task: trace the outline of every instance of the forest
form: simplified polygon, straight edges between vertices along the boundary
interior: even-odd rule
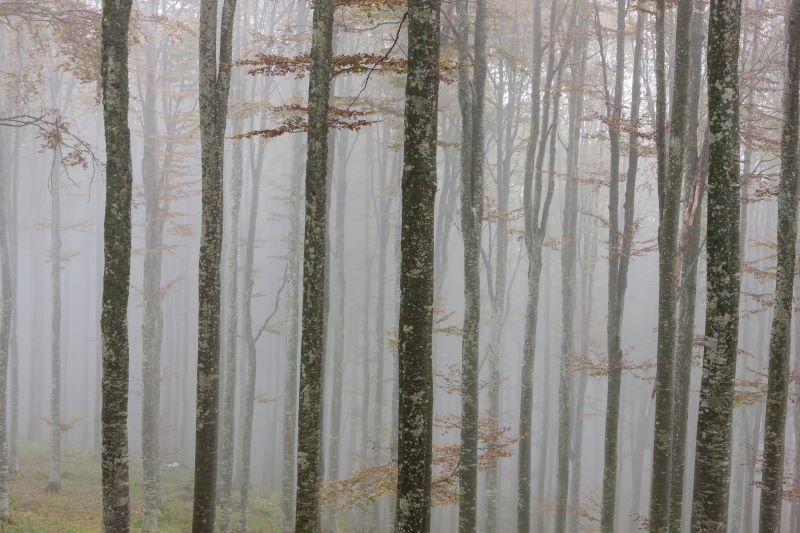
[[[626,532],[800,533],[800,284],[797,228],[800,172],[800,0],[0,0],[0,531],[12,533],[154,532],[231,533]]]

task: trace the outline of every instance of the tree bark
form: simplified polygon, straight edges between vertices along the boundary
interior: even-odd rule
[[[684,171],[685,175],[684,187],[685,201],[679,252],[679,277],[678,314],[673,401],[673,413],[670,491],[670,531],[677,533],[683,531],[683,506],[689,400],[692,354],[694,343],[694,334],[698,265],[701,247],[701,217],[707,170],[708,136],[705,137],[702,153],[698,155],[697,134],[699,122],[699,110],[702,67],[702,49],[705,38],[704,21],[705,6],[703,2],[695,0],[691,23],[689,93]]]
[[[778,195],[777,258],[777,274],[769,353],[768,386],[765,425],[759,529],[762,533],[781,530],[781,510],[783,497],[785,429],[789,378],[789,354],[791,339],[797,227],[798,147],[800,124],[800,0],[792,0],[786,18],[786,62],[783,93],[783,118],[781,142],[781,170]]]
[[[434,209],[437,180],[436,162],[440,27],[440,0],[408,0],[408,72],[406,81],[404,158],[401,188],[401,235],[399,331],[398,472],[395,532],[401,533],[427,533],[430,529],[433,392],[432,375],[432,328],[434,244]]]
[[[462,0],[456,4],[459,18],[459,81],[458,88],[462,122],[461,167],[461,226],[464,242],[464,297],[465,305],[462,339],[461,397],[461,442],[459,460],[459,531],[463,533],[474,532],[477,526],[477,481],[479,398],[478,382],[480,337],[480,246],[483,218],[483,199],[484,122],[486,66],[486,25],[487,9],[486,0],[477,0],[474,27],[474,51],[472,65],[473,75],[471,80],[468,65],[469,59],[469,2]]]
[[[327,120],[330,90],[334,6],[332,0],[322,0],[314,4],[311,62],[309,81],[309,118],[305,192],[305,229],[303,271],[303,289],[297,451],[296,526],[298,532],[316,532],[320,530],[320,482],[323,471],[322,458],[323,411],[322,406],[326,329],[326,265],[328,230],[328,175],[328,129]]]
[[[232,57],[232,38],[236,0],[224,0],[219,28],[219,47],[217,43],[217,0],[201,0],[200,13],[199,48],[199,83],[202,189],[202,216],[199,267],[198,349],[197,366],[197,401],[196,406],[194,499],[192,529],[194,533],[212,533],[215,523],[219,411],[220,365],[221,265],[223,226],[223,153]]]
[[[741,0],[714,0],[711,5],[709,20],[709,34],[707,55],[710,141],[709,146],[707,261],[707,302],[704,355],[698,419],[692,517],[692,532],[724,531],[727,520],[728,486],[730,471],[730,448],[733,400],[733,385],[736,363],[740,281],[738,232],[739,228],[739,126],[738,65],[741,7]]]
[[[128,121],[129,92],[128,87],[128,33],[131,9],[131,0],[110,0],[103,3],[102,26],[102,67],[101,72],[107,161],[104,230],[104,264],[101,327],[103,343],[102,412],[102,489],[103,531],[124,533],[130,530],[130,518],[127,422],[129,355],[127,312],[130,275],[132,170]],[[0,397],[5,398],[4,391],[0,391]],[[0,369],[0,377],[6,373]]]
[[[673,405],[674,366],[676,335],[676,304],[677,240],[684,158],[690,62],[690,34],[693,0],[679,0],[676,19],[675,57],[668,153],[659,149],[659,159],[664,158],[659,164],[659,225],[658,238],[659,260],[659,295],[655,417],[649,525],[651,532],[663,532],[669,529],[669,517]],[[666,99],[663,58],[664,51],[663,34],[664,2],[660,0],[657,6],[657,76],[658,102],[656,134],[657,142],[666,140],[666,126],[661,108]]]

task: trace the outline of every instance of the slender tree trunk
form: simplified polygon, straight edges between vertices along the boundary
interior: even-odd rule
[[[544,382],[542,389],[541,409],[542,413],[539,453],[536,475],[536,507],[534,511],[536,518],[535,531],[546,531],[546,516],[547,512],[545,501],[547,496],[549,467],[548,455],[550,442],[551,377],[551,365],[549,336],[545,334],[543,343],[544,361],[544,366],[543,370]],[[550,269],[545,269],[543,273],[543,283],[544,287],[543,308],[550,309]],[[543,326],[545,331],[549,330],[549,317],[545,314]]]
[[[51,387],[50,410],[50,467],[47,491],[53,493],[60,491],[61,451],[61,318],[62,297],[61,280],[62,241],[61,236],[61,202],[60,182],[61,176],[57,152],[53,151],[49,184],[51,189],[51,245],[50,252],[51,274],[52,303],[51,314]]]
[[[511,161],[513,154],[514,128],[516,116],[518,92],[517,75],[510,62],[500,59],[496,99],[496,115],[497,145],[496,149],[497,189],[497,223],[495,235],[495,245],[494,288],[492,301],[491,328],[488,350],[490,376],[488,390],[489,415],[493,432],[497,431],[501,424],[501,357],[503,349],[503,338],[504,324],[507,317],[508,307],[506,303],[509,236],[509,207],[511,172]],[[494,533],[497,528],[497,511],[500,498],[500,465],[493,453],[490,457],[485,479],[486,507],[484,530],[488,533]],[[503,98],[508,94],[508,104],[504,104]],[[494,447],[495,443],[491,441],[490,446]],[[499,31],[503,32],[502,24]],[[514,28],[518,27],[515,21]]]
[[[260,192],[263,151],[259,151],[255,164],[251,164],[251,177],[250,202],[247,235],[245,246],[245,261],[243,267],[243,297],[242,330],[245,341],[246,371],[242,381],[241,430],[241,461],[239,475],[240,504],[239,531],[247,531],[249,508],[250,469],[252,450],[252,432],[254,412],[255,384],[257,366],[256,355],[256,333],[253,328],[252,311],[252,304],[254,284],[254,259],[255,239]]]
[[[346,264],[344,256],[345,252],[345,215],[347,211],[347,193],[348,132],[341,131],[336,144],[337,155],[336,160],[337,177],[335,189],[336,195],[336,205],[334,231],[334,240],[331,253],[334,276],[332,331],[333,340],[332,377],[330,405],[330,424],[328,442],[328,455],[325,462],[328,472],[327,478],[331,480],[339,479],[340,445],[342,426],[341,420],[345,341],[344,337],[345,323],[345,305],[346,291],[345,272]],[[336,508],[332,505],[327,514],[328,529],[336,530]]]
[[[161,201],[161,176],[158,171],[156,158],[159,147],[156,110],[155,51],[152,44],[146,48],[147,66],[145,91],[142,100],[143,147],[141,167],[145,204],[145,254],[143,268],[142,373],[142,446],[143,490],[142,531],[150,533],[158,532],[160,467],[159,460],[159,420],[160,378],[163,320],[161,285],[162,273],[163,215]]]
[[[370,308],[372,301],[372,267],[373,261],[371,251],[375,243],[372,239],[372,212],[371,205],[375,201],[374,184],[374,164],[371,151],[368,155],[369,169],[367,179],[367,192],[364,196],[364,245],[363,249],[365,270],[364,275],[365,287],[362,304],[363,310],[361,367],[362,373],[362,388],[360,412],[360,452],[361,465],[369,464],[368,454],[370,401],[371,395],[371,339],[370,318],[372,314]],[[374,135],[369,135],[370,145],[374,140]],[[367,515],[362,515],[365,519]]]
[[[7,225],[9,229],[10,253],[11,284],[12,296],[11,325],[9,345],[10,383],[10,402],[9,445],[9,471],[13,474],[19,473],[18,450],[19,402],[19,355],[17,343],[19,329],[17,296],[18,292],[18,262],[19,234],[18,211],[19,171],[19,149],[21,136],[20,131],[15,131],[13,152],[15,155],[9,184],[10,190],[10,202],[7,212]]]
[[[7,399],[7,371],[10,357],[12,318],[14,302],[12,257],[10,251],[10,242],[11,227],[9,221],[11,182],[13,174],[4,170],[0,172],[0,354],[0,524],[4,524],[10,521],[10,505],[9,501],[10,483],[9,475]],[[0,150],[0,156],[5,161],[6,152],[3,146]]]
[[[583,248],[580,259],[581,273],[581,292],[583,304],[581,308],[581,324],[579,352],[584,358],[589,350],[590,334],[590,328],[593,314],[594,292],[593,287],[597,256],[596,230],[593,222],[584,223],[583,236]],[[573,464],[569,505],[572,511],[568,516],[568,529],[571,533],[575,533],[579,530],[581,480],[582,468],[583,423],[588,373],[587,369],[582,369],[580,373],[576,395],[575,421],[573,435]]]
[[[690,28],[691,38],[690,50],[689,97],[688,103],[684,173],[685,203],[679,253],[679,276],[678,313],[673,400],[673,413],[670,491],[670,532],[677,533],[683,531],[683,507],[689,398],[694,331],[697,284],[697,275],[700,250],[702,204],[707,171],[708,135],[705,139],[702,154],[698,154],[697,136],[702,68],[702,50],[704,38],[704,19],[705,5],[700,0],[695,0]]]
[[[303,269],[303,292],[297,450],[296,525],[298,532],[316,532],[320,530],[319,487],[323,471],[322,456],[323,411],[322,406],[326,329],[326,267],[328,223],[327,217],[328,203],[328,129],[327,120],[330,90],[334,4],[332,0],[321,0],[314,4],[310,79],[309,84],[309,118],[305,194],[305,231]]]
[[[399,533],[427,533],[430,529],[433,391],[432,376],[432,329],[434,242],[434,209],[437,180],[436,163],[440,28],[440,0],[408,0],[408,71],[406,83],[404,157],[402,183],[399,338],[398,473],[395,531]]]
[[[464,293],[465,307],[462,340],[461,401],[462,405],[461,428],[461,441],[459,465],[459,531],[463,533],[474,532],[477,526],[477,478],[479,401],[478,378],[480,338],[480,254],[483,213],[484,112],[486,71],[486,25],[487,9],[486,0],[477,0],[475,14],[473,76],[471,81],[467,64],[469,57],[469,6],[467,0],[462,0],[456,4],[459,14],[459,55],[462,66],[459,70],[459,97],[462,119],[461,175],[461,227],[464,240]]]
[[[575,350],[574,341],[574,319],[576,303],[576,277],[578,249],[578,201],[581,124],[584,94],[583,90],[585,63],[585,39],[581,38],[576,47],[579,53],[576,63],[572,68],[572,83],[574,88],[569,97],[569,116],[567,158],[567,179],[564,195],[564,208],[562,220],[561,279],[562,294],[561,299],[562,330],[559,378],[558,453],[558,463],[556,505],[556,533],[564,533],[567,526],[570,458],[571,452],[573,373],[572,364]],[[580,13],[580,25],[584,20],[584,13]]]
[[[676,335],[676,300],[677,244],[681,186],[683,172],[690,63],[690,34],[693,0],[679,0],[676,19],[675,58],[668,154],[663,150],[659,150],[659,158],[669,158],[663,163],[659,163],[659,170],[664,170],[659,175],[659,228],[658,237],[659,259],[659,309],[657,350],[656,401],[649,526],[651,532],[667,531],[669,527],[670,484],[673,413],[673,400],[674,366]],[[656,132],[662,142],[666,140],[666,125],[661,122],[661,105],[666,98],[666,89],[663,77],[663,62],[659,62],[664,54],[663,34],[657,33],[657,84],[659,105]],[[657,5],[657,32],[663,32],[664,4],[661,0]]]
[[[302,253],[302,199],[303,145],[302,138],[298,136],[294,140],[292,178],[290,190],[290,225],[288,238],[287,273],[287,329],[285,350],[284,403],[283,430],[282,493],[281,503],[283,518],[282,532],[289,533],[294,530],[294,489],[296,465],[297,386],[299,334],[300,265]]]
[[[533,7],[533,38],[531,92],[531,126],[525,161],[523,188],[523,202],[525,242],[528,259],[527,300],[526,308],[520,397],[519,452],[517,490],[517,528],[519,533],[526,533],[530,530],[532,418],[533,402],[533,376],[540,281],[542,269],[542,245],[550,202],[546,200],[540,219],[539,211],[542,199],[542,173],[535,173],[536,162],[542,159],[546,138],[546,131],[540,144],[540,95],[542,59],[541,26],[541,0],[535,0]],[[549,46],[548,68],[545,95],[549,92],[554,56],[553,46]],[[556,2],[551,5],[551,32],[554,26]],[[545,113],[541,123],[547,128],[549,117]],[[548,187],[547,199],[552,198],[552,188]],[[543,102],[550,102],[546,97]],[[537,143],[539,155],[537,159]]]
[[[378,257],[377,288],[375,318],[376,359],[373,426],[375,443],[373,447],[373,463],[380,466],[386,457],[385,449],[384,414],[384,390],[386,350],[386,322],[385,315],[387,286],[389,282],[387,275],[388,249],[390,235],[389,228],[391,213],[388,188],[391,181],[391,176],[385,176],[381,182],[381,186],[378,203],[377,253]],[[372,518],[375,525],[380,523],[382,505],[379,503],[373,506]],[[383,174],[388,174],[387,170],[388,148],[384,148],[383,159]],[[390,131],[385,127],[383,136],[384,146],[389,142]],[[395,382],[394,361],[391,365],[393,382]],[[390,442],[394,443],[394,430],[391,430]],[[394,460],[395,456],[392,452],[389,460]],[[391,404],[394,410],[394,400]]]
[[[212,533],[215,524],[219,412],[221,299],[221,267],[223,220],[223,155],[232,50],[232,38],[236,0],[224,0],[219,28],[219,48],[217,44],[218,0],[201,0],[200,13],[199,48],[199,89],[202,181],[202,217],[199,268],[198,354],[197,361],[197,391],[194,482],[193,533]]]
[[[764,533],[781,530],[781,508],[783,499],[785,430],[789,375],[789,354],[791,339],[797,227],[798,147],[800,124],[800,0],[792,0],[786,18],[786,70],[784,76],[783,101],[783,119],[781,145],[781,170],[778,197],[777,260],[777,275],[770,341],[767,402],[765,416],[764,446],[759,530]]]
[[[101,70],[107,162],[104,231],[104,265],[101,328],[103,342],[102,413],[102,487],[103,531],[125,533],[130,529],[129,479],[127,422],[129,355],[127,312],[130,274],[132,170],[128,121],[129,92],[128,87],[128,33],[131,9],[131,0],[111,0],[103,3],[102,28],[102,66]],[[0,389],[0,398],[5,398],[5,391]],[[4,377],[0,377],[0,387],[4,384]],[[0,368],[0,376],[5,376],[5,371]],[[4,507],[0,496],[0,510]],[[3,436],[0,432],[0,444]]]
[[[741,0],[714,0],[711,5],[709,20],[709,34],[707,55],[710,141],[709,146],[707,261],[707,300],[704,359],[700,391],[692,515],[692,532],[723,532],[727,521],[728,486],[730,471],[730,448],[733,404],[733,383],[735,374],[738,330],[740,278],[739,259],[739,126],[738,65],[741,7]]]
[[[626,15],[626,0],[617,0],[616,53],[616,71],[613,104],[609,100],[609,95],[606,89],[608,127],[610,146],[609,210],[608,226],[609,250],[608,312],[607,331],[608,376],[604,446],[604,458],[601,515],[601,532],[610,533],[614,531],[616,508],[619,418],[621,379],[621,330],[623,301],[620,297],[620,282],[619,189],[620,163],[620,122],[621,118],[624,74]],[[600,41],[599,18],[596,18],[598,37]],[[603,55],[603,72],[605,80],[605,56]]]
[[[219,491],[220,508],[219,529],[222,533],[228,533],[232,526],[232,491],[233,477],[236,387],[237,377],[238,314],[239,308],[238,276],[239,266],[238,258],[239,246],[239,235],[238,230],[241,207],[243,171],[243,148],[241,140],[234,144],[232,158],[230,215],[227,240],[228,244],[226,264],[227,275],[226,286],[227,319],[225,341],[225,381],[223,403],[223,415]],[[240,132],[242,121],[238,120],[234,122],[234,131]]]

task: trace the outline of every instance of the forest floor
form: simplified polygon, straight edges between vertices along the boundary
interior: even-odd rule
[[[101,529],[100,480],[100,466],[98,458],[91,452],[64,447],[62,451],[61,493],[51,494],[46,491],[49,475],[49,448],[46,444],[22,441],[19,448],[20,473],[12,478],[11,491],[11,524],[0,528],[3,533],[98,533]],[[192,500],[192,472],[184,468],[163,468],[161,477],[162,485],[162,511],[159,517],[159,531],[165,533],[183,533],[191,530]],[[275,496],[255,487],[250,490],[249,532],[268,533],[279,531],[280,515]],[[140,530],[142,501],[142,473],[140,460],[131,460],[132,531]]]

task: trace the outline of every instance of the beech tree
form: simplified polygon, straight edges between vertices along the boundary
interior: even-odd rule
[[[709,16],[707,60],[708,70],[709,147],[707,260],[707,298],[704,352],[697,429],[696,456],[692,511],[692,531],[712,531],[725,529],[727,523],[728,485],[730,473],[730,451],[734,379],[737,343],[740,281],[738,228],[739,218],[739,82],[738,69],[741,4],[739,0],[716,0],[711,4]]]
[[[486,71],[487,7],[486,0],[477,0],[474,21],[474,59],[471,77],[466,64],[469,59],[469,2],[462,0],[456,4],[459,20],[459,59],[462,65],[459,71],[458,89],[462,120],[461,151],[461,227],[464,238],[464,289],[465,307],[462,343],[462,420],[459,474],[459,531],[464,532],[476,531],[477,523],[477,473],[479,406],[478,387],[481,303],[480,264],[480,255],[484,200],[484,120]]]
[[[658,153],[659,228],[658,234],[659,256],[659,317],[657,350],[656,395],[653,464],[653,474],[651,479],[650,530],[655,532],[667,530],[669,526],[670,480],[671,469],[670,463],[673,427],[673,393],[676,332],[676,280],[678,229],[686,136],[690,46],[690,26],[693,8],[693,0],[681,0],[678,4],[675,26],[675,55],[669,135],[667,139],[662,107],[666,101],[663,22],[665,5],[661,1],[657,3],[657,57],[656,61],[658,110],[656,130]]]
[[[322,406],[323,378],[325,363],[326,278],[328,227],[328,113],[330,92],[334,7],[333,0],[324,0],[315,4],[312,25],[312,40],[308,98],[308,131],[305,188],[305,232],[303,254],[303,282],[297,441],[296,528],[302,532],[314,532],[320,530],[320,482],[323,471],[322,452],[323,410]]]
[[[440,0],[410,0],[408,6],[408,69],[405,93],[405,109],[404,158],[401,188],[401,218],[400,293],[398,359],[398,468],[395,530],[402,533],[424,533],[430,531],[433,389],[432,372],[433,250],[434,209],[437,178],[436,159],[438,94],[439,86]]]
[[[774,310],[770,338],[767,402],[764,437],[764,464],[762,474],[762,490],[760,506],[759,530],[763,532],[780,530],[784,480],[784,453],[787,400],[789,373],[789,353],[791,338],[796,252],[797,222],[798,166],[800,131],[800,0],[793,0],[786,15],[786,53],[783,92],[783,122],[781,136],[781,165],[778,198],[777,271]]]
[[[106,172],[106,197],[104,227],[104,264],[101,329],[103,339],[102,362],[102,484],[103,530],[127,532],[130,528],[129,479],[127,421],[129,354],[127,315],[130,276],[132,171],[128,117],[129,92],[128,87],[128,34],[131,10],[131,0],[112,0],[103,3],[102,31],[102,67],[101,71],[107,163]]]
[[[199,55],[199,82],[202,188],[202,216],[199,270],[198,344],[194,498],[192,528],[194,533],[212,532],[215,524],[219,411],[220,361],[221,262],[223,226],[223,152],[232,59],[232,40],[236,0],[225,0],[222,9],[221,20],[218,24],[218,0],[202,0],[200,12]]]

